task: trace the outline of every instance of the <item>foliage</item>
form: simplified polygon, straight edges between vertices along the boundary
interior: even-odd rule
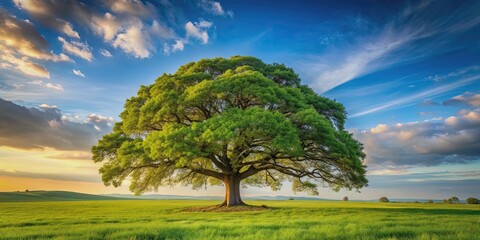
[[[427,201],[427,203],[431,203],[429,204],[434,203],[434,201],[430,199],[430,200]]]
[[[379,202],[387,202],[388,204],[389,200],[387,197],[380,197],[379,200]]]
[[[470,197],[466,199],[466,202],[469,204],[480,204],[480,200],[476,198],[475,198]]]
[[[17,203],[1,203],[0,232],[1,239],[179,239],[205,239],[209,240],[224,239],[242,239],[246,240],[267,239],[337,239],[341,240],[358,239],[445,239],[468,240],[477,239],[480,234],[478,219],[480,212],[480,205],[413,204],[409,203],[384,204],[371,202],[309,201],[247,201],[253,205],[267,204],[271,209],[266,211],[229,213],[199,212],[183,212],[184,208],[214,205],[216,201],[190,200],[138,200],[126,201],[113,201]]]
[[[447,200],[448,203],[453,204],[459,204],[460,202],[460,200],[456,197],[454,196],[450,198]]]
[[[344,127],[346,115],[343,105],[335,101],[318,95],[307,86],[301,85],[298,75],[291,69],[281,64],[266,64],[256,58],[236,56],[229,59],[220,58],[206,59],[181,66],[175,74],[163,74],[152,85],[140,87],[137,95],[127,100],[119,122],[115,126],[112,133],[106,135],[92,148],[93,160],[103,164],[100,170],[103,182],[107,185],[119,186],[128,176],[131,183],[130,190],[137,194],[158,189],[159,186],[182,184],[200,188],[208,185],[240,185],[268,186],[277,191],[284,180],[292,181],[293,190],[317,194],[317,181],[334,189],[359,189],[367,185],[363,148]]]
[[[343,201],[349,201],[349,199],[346,195],[344,198],[343,196]]]

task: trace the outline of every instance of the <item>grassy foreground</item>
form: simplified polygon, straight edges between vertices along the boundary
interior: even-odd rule
[[[364,239],[477,239],[480,234],[480,205],[464,205],[397,203],[339,202],[317,201],[248,201],[249,204],[258,205],[265,204],[272,208],[264,211],[238,212],[184,212],[183,208],[213,205],[218,201],[186,200],[118,200],[114,201],[47,202],[0,203],[0,239],[210,239]]]

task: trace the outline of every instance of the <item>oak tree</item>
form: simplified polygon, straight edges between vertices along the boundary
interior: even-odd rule
[[[175,74],[163,74],[150,86],[141,86],[137,95],[128,99],[120,116],[122,121],[116,123],[112,133],[105,135],[92,149],[93,161],[103,163],[99,171],[105,184],[117,187],[127,178],[130,182],[130,190],[137,194],[157,190],[160,186],[183,184],[198,188],[208,185],[224,185],[226,189],[224,206],[244,205],[240,195],[240,185],[268,186],[277,191],[285,181],[292,181],[293,191],[302,191],[318,195],[317,183],[335,189],[359,189],[367,185],[363,148],[344,127],[346,112],[342,104],[319,95],[306,85],[301,85],[298,75],[291,69],[282,64],[266,64],[254,57],[233,56],[229,59],[219,58],[205,59],[181,66]]]

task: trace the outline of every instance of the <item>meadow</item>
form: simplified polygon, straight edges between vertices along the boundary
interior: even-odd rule
[[[196,200],[118,200],[112,201],[31,202],[13,203],[0,203],[0,239],[7,239],[470,239],[477,239],[480,234],[480,205],[457,204],[389,203],[325,201],[248,201],[249,204],[258,205],[264,204],[269,206],[269,210],[238,212],[187,212],[183,209],[194,206],[206,206],[218,203],[218,201]]]

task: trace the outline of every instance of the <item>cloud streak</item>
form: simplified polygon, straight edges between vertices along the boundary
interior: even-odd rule
[[[76,41],[72,41],[68,42],[68,41],[61,37],[58,37],[58,39],[62,44],[62,46],[63,50],[73,55],[77,56],[90,62],[91,61],[93,60],[93,55],[88,44]]]
[[[233,16],[233,11],[229,10],[225,11],[220,2],[209,0],[202,0],[198,2],[198,4],[204,11],[213,15],[234,17]]]
[[[85,75],[79,70],[74,69],[72,70],[73,74],[74,74],[81,77],[85,77]]]
[[[314,71],[308,75],[317,76],[313,80],[312,86],[320,93],[326,92],[338,86],[369,73],[384,69],[405,61],[410,61],[430,55],[441,45],[443,45],[451,39],[445,36],[467,32],[480,24],[480,19],[475,9],[479,7],[477,2],[474,7],[466,3],[455,6],[447,13],[448,7],[428,1],[424,1],[407,7],[387,23],[380,27],[372,25],[369,29],[381,29],[376,32],[370,32],[368,36],[359,37],[355,40],[355,44],[347,45],[340,49],[333,49],[307,65]],[[337,58],[344,55],[342,59]],[[395,57],[391,57],[395,53]]]
[[[475,76],[469,76],[455,82],[438,87],[404,97],[390,101],[388,102],[363,111],[358,112],[351,115],[349,117],[353,118],[389,109],[396,107],[402,106],[416,102],[419,100],[440,94],[463,86],[476,81],[480,79],[480,74]]]
[[[34,80],[27,83],[38,86],[54,90],[59,91],[63,91],[64,89],[62,85],[57,83],[43,82],[45,81],[39,80]]]

